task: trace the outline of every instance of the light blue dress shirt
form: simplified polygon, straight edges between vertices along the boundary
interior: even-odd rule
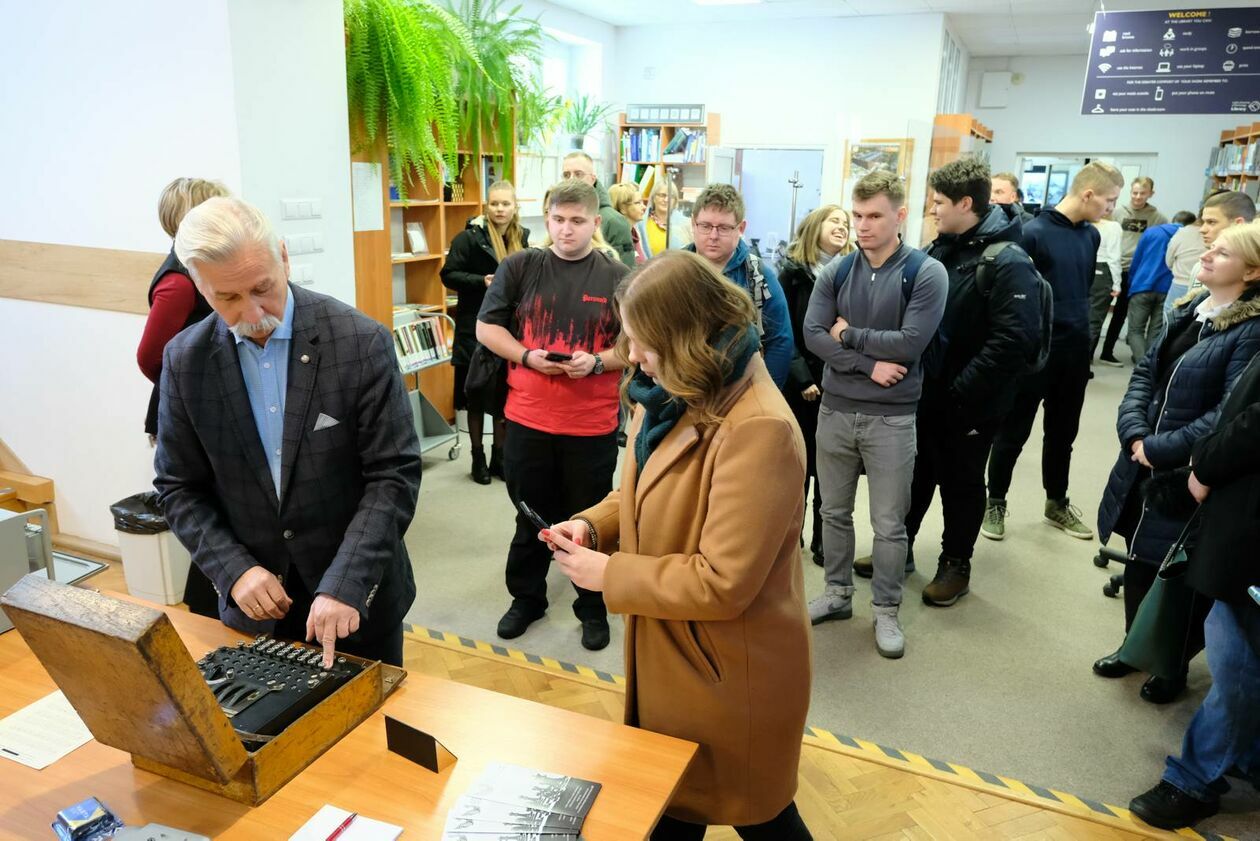
[[[235,336],[239,361],[253,416],[273,480],[278,500],[280,495],[282,445],[288,368],[293,330],[294,302],[291,287],[288,292],[282,323],[271,335],[263,348],[252,340]]]

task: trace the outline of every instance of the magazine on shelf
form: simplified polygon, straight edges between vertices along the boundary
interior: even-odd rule
[[[410,250],[412,254],[428,254],[429,250],[426,236],[422,224],[418,222],[411,222],[406,224],[406,231]]]

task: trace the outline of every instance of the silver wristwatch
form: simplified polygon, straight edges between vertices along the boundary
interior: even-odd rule
[[[594,358],[595,360],[592,374],[597,375],[604,373],[605,369],[603,358],[598,354],[594,354]]]

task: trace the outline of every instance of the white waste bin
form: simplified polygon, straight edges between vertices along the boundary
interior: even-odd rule
[[[190,562],[190,555],[169,530],[149,535],[132,534],[119,531],[118,536],[125,580],[128,591],[133,596],[164,604],[176,604],[183,601]]]
[[[119,541],[125,581],[129,594],[163,604],[175,604],[183,601],[189,568],[191,561],[189,554],[169,529],[154,493],[148,492],[123,499],[111,506]]]

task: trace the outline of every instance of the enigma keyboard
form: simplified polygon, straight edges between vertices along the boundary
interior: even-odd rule
[[[323,669],[321,649],[260,636],[250,643],[239,642],[235,647],[220,647],[197,661],[197,665],[234,729],[250,750],[259,747],[363,670],[364,665],[338,656],[330,670]]]

